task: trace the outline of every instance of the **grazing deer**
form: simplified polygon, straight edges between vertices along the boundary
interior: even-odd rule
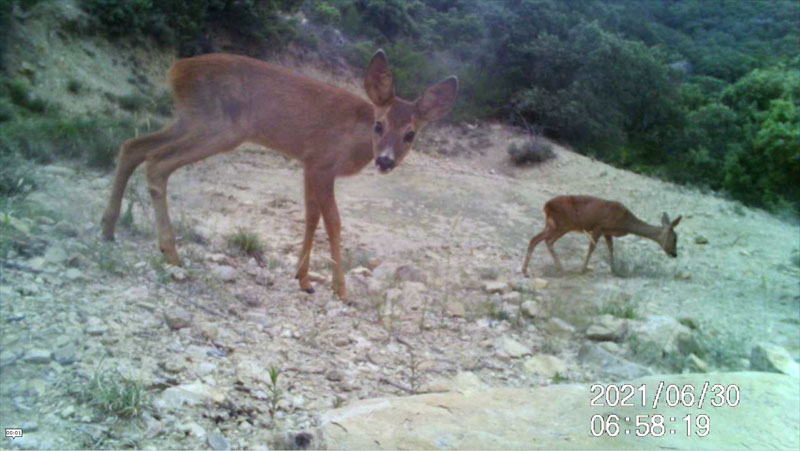
[[[211,54],[180,60],[170,68],[168,75],[174,101],[175,121],[160,131],[122,143],[118,164],[109,202],[102,219],[104,240],[113,240],[124,191],[129,177],[141,163],[145,163],[148,187],[154,207],[159,246],[168,263],[178,265],[179,261],[167,206],[167,179],[177,168],[232,149],[245,142],[260,144],[300,161],[304,167],[304,187],[306,218],[305,233],[296,276],[303,291],[313,292],[308,273],[314,233],[322,216],[329,239],[331,255],[334,262],[333,287],[336,294],[344,299],[346,292],[340,247],[341,222],[334,195],[335,177],[356,174],[373,159],[380,173],[388,173],[406,157],[418,132],[429,122],[441,118],[450,110],[455,100],[458,84],[457,78],[452,76],[431,87],[416,101],[411,102],[396,97],[393,75],[384,52],[380,50],[372,57],[366,71],[364,85],[369,102],[343,89],[301,76],[281,67],[258,60],[229,54]]]
[[[612,272],[614,272],[614,262],[612,237],[621,237],[630,233],[650,239],[658,243],[670,257],[677,257],[677,236],[673,229],[680,222],[681,216],[670,222],[666,213],[663,214],[661,227],[653,226],[641,221],[623,205],[618,202],[605,200],[590,196],[558,196],[548,201],[543,208],[546,218],[546,228],[530,240],[522,268],[522,273],[527,276],[527,268],[532,253],[536,245],[544,240],[557,268],[564,270],[553,248],[554,243],[568,232],[579,231],[590,234],[589,249],[583,264],[582,272],[586,271],[588,263],[600,236],[604,236],[609,252]]]

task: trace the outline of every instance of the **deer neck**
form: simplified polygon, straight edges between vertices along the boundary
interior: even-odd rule
[[[660,244],[662,241],[662,233],[663,229],[660,227],[654,226],[642,221],[631,214],[626,225],[629,233],[646,238],[650,239]]]

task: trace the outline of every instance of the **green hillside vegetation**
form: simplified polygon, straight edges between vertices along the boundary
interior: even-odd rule
[[[401,96],[409,97],[422,91],[433,81],[455,72],[461,80],[461,94],[449,121],[496,119],[531,124],[539,133],[573,146],[578,151],[632,170],[725,192],[744,203],[782,213],[800,211],[800,33],[800,3],[794,0],[514,0],[235,0],[78,0],[92,18],[91,32],[136,44],[155,43],[173,48],[181,57],[220,49],[264,58],[290,44],[328,52],[320,46],[324,32],[339,29],[346,39],[338,51],[359,68],[378,47],[383,47],[391,59]],[[14,108],[23,108],[25,117],[37,114],[35,105],[22,105],[13,99],[13,79],[0,94],[0,121],[15,121]],[[36,1],[0,0],[0,21],[8,21],[11,8],[26,9]],[[311,25],[301,23],[299,12],[309,19]]]

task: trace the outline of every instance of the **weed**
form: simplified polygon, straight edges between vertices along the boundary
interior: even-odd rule
[[[529,140],[520,146],[513,142],[508,148],[508,152],[512,162],[517,165],[532,164],[540,163],[556,157],[550,144],[534,140]]]
[[[123,418],[131,418],[138,417],[144,410],[149,408],[146,391],[142,383],[121,375],[118,371],[106,370],[101,369],[102,361],[84,388],[79,392],[79,396],[82,401],[106,414]]]
[[[258,261],[263,261],[263,256],[264,246],[258,235],[239,227],[236,232],[227,238],[229,246],[236,248],[245,254],[254,258]]]
[[[551,379],[551,384],[558,384],[566,382],[568,382],[569,379],[563,375],[559,372],[556,372]]]
[[[119,221],[120,225],[130,230],[134,230],[133,202],[128,202],[125,212],[121,216]]]
[[[268,403],[269,413],[272,419],[273,418],[278,409],[278,404],[282,396],[282,390],[278,386],[278,379],[281,371],[275,366],[270,366],[269,370],[270,384],[268,387],[269,392]]]
[[[49,108],[49,103],[45,100],[35,95],[31,92],[29,83],[22,79],[17,79],[13,80],[5,80],[5,88],[11,101],[15,104],[32,112],[38,114],[44,113]]]
[[[80,93],[83,89],[83,86],[81,82],[75,79],[70,79],[67,84],[67,89],[71,94],[76,95]]]
[[[500,305],[491,299],[487,299],[484,305],[485,312],[488,317],[494,320],[501,321],[509,321],[511,317]]]
[[[637,312],[638,307],[631,297],[626,295],[620,295],[615,298],[613,297],[608,300],[598,307],[597,312],[598,315],[607,314],[620,318],[627,319],[635,319],[639,316]]]
[[[410,389],[412,394],[417,394],[420,387],[421,382],[420,363],[421,363],[412,349],[408,348],[408,359],[406,362],[408,369],[407,376]]]
[[[155,96],[152,100],[152,111],[163,116],[168,117],[172,114],[173,103],[171,94],[167,91],[162,91],[161,93]]]
[[[134,112],[142,110],[149,101],[147,97],[137,94],[131,94],[129,95],[121,96],[116,99],[121,108],[128,111]]]
[[[150,264],[155,273],[157,281],[163,284],[169,283],[172,279],[169,270],[168,272],[167,264],[162,254],[150,258]]]

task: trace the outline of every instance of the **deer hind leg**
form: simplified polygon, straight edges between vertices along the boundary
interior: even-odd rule
[[[244,141],[238,135],[227,133],[223,131],[205,130],[201,132],[190,132],[176,141],[167,144],[148,154],[146,164],[148,186],[154,207],[159,244],[160,249],[168,263],[178,266],[180,262],[175,245],[175,238],[169,217],[167,203],[167,181],[172,172],[181,167],[208,157],[215,154],[232,150]]]
[[[545,242],[549,252],[558,270],[563,272],[563,267],[554,249],[554,243],[570,230],[565,230],[561,231],[555,221],[549,218],[548,217],[547,227],[545,231],[546,235],[545,238]]]
[[[586,272],[588,265],[589,260],[596,246],[598,240],[602,233],[598,230],[593,230],[590,239],[591,240],[589,246],[588,252],[585,258],[581,272]]]
[[[310,293],[314,292],[308,275],[314,235],[321,216],[321,208],[315,192],[309,170],[304,171],[304,189],[306,216],[306,227],[302,249],[298,263],[298,269],[295,277],[299,280],[301,290]]]
[[[120,213],[122,200],[128,180],[137,167],[145,160],[148,152],[180,136],[183,128],[178,121],[169,125],[160,131],[124,142],[121,147],[115,176],[109,201],[102,217],[103,240],[113,241],[115,228]]]
[[[605,241],[609,252],[610,260],[610,265],[612,274],[615,273],[614,255],[613,252],[613,239],[612,235],[604,235]]]
[[[526,254],[523,262],[522,269],[522,273],[524,276],[528,276],[527,270],[530,258],[537,244],[543,240],[544,240],[547,232],[547,230],[545,230],[535,236],[530,240]]]

